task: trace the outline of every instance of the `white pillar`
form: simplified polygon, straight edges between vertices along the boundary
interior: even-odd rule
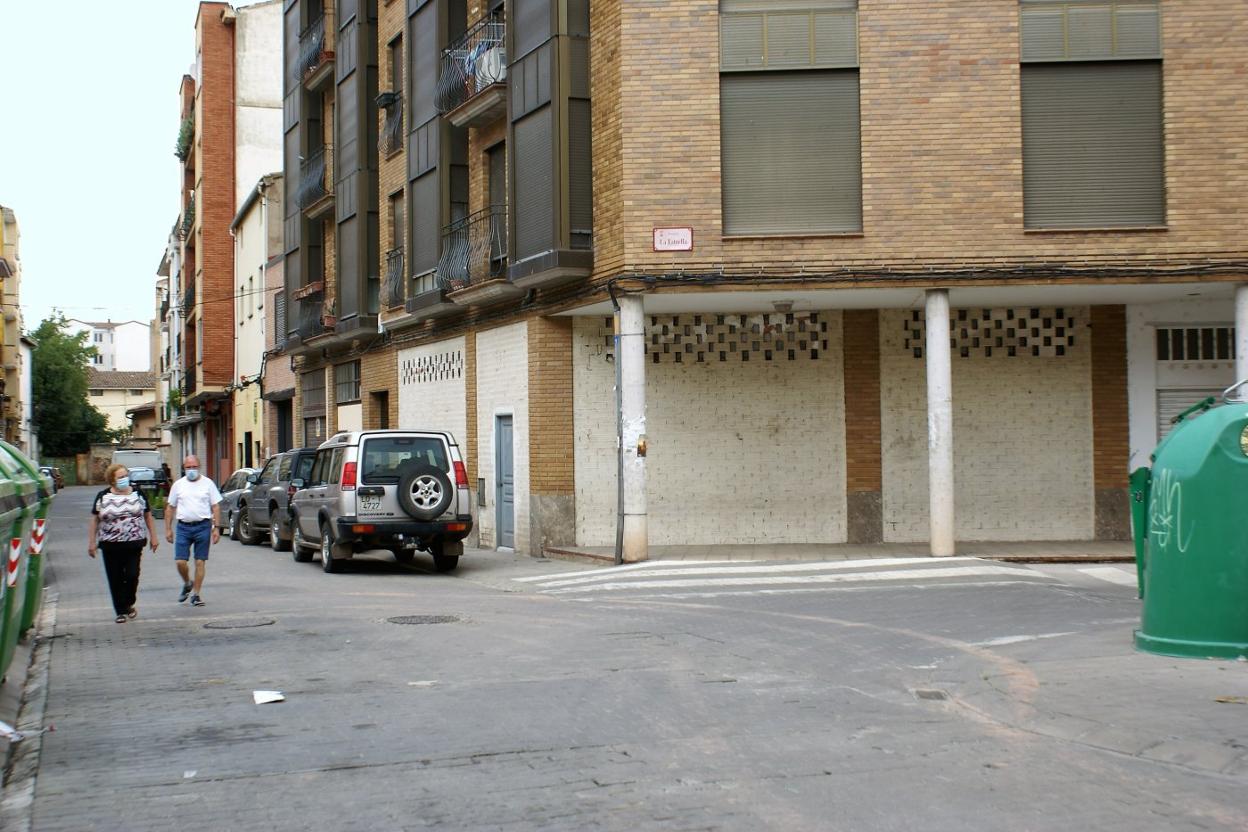
[[[1239,382],[1248,379],[1248,284],[1242,284],[1236,287],[1235,301],[1236,315],[1235,321],[1236,325],[1236,374],[1235,381]],[[1248,389],[1241,389],[1238,393],[1240,400],[1248,400]]]
[[[624,563],[648,560],[645,450],[646,430],[645,366],[645,322],[643,298],[640,294],[626,294],[619,297],[619,353],[621,389],[622,448],[623,527],[622,556]]]
[[[930,544],[932,556],[952,556],[955,552],[954,529],[954,495],[950,315],[948,290],[935,289],[926,291],[926,350],[929,476]]]

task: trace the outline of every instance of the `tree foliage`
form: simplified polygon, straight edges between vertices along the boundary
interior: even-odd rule
[[[32,352],[32,380],[33,418],[42,451],[49,456],[65,456],[87,451],[92,442],[111,441],[112,434],[107,427],[107,418],[88,401],[88,364],[97,351],[86,343],[87,333],[69,334],[65,328],[66,321],[59,312],[42,321],[30,336],[37,343]]]

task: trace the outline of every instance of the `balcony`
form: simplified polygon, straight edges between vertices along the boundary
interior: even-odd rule
[[[299,180],[296,193],[296,198],[301,209],[311,218],[323,213],[333,205],[332,177],[333,173],[332,145],[325,144],[301,160]]]
[[[385,119],[378,140],[378,149],[383,156],[389,157],[401,151],[404,145],[403,125],[404,124],[402,93],[387,93],[383,103],[383,97],[379,97],[378,102],[385,108]]]
[[[190,315],[195,307],[196,283],[195,279],[191,278],[187,283],[182,298],[182,314],[184,318]]]
[[[522,291],[507,279],[507,207],[496,205],[476,212],[446,227],[443,232],[442,253],[437,269],[439,284],[452,302],[461,305],[479,305],[521,295]]]
[[[178,230],[178,235],[181,240],[189,240],[195,220],[196,207],[194,195],[192,195],[189,201]]]
[[[323,293],[318,291],[300,298],[297,302],[298,309],[297,332],[299,338],[303,343],[326,332],[323,313]]]
[[[317,88],[333,75],[329,69],[333,66],[334,56],[333,45],[328,36],[332,31],[332,10],[324,11],[299,34],[300,48],[298,70],[305,86],[311,89]]]
[[[436,92],[436,102],[439,110],[454,127],[481,126],[504,115],[506,110],[506,82],[507,62],[505,47],[505,24],[501,12],[485,17],[468,29],[465,34],[443,51],[441,66]]]
[[[386,270],[383,287],[383,307],[388,309],[403,306],[405,301],[405,284],[406,278],[404,266],[404,248],[400,246],[387,252],[386,257]]]

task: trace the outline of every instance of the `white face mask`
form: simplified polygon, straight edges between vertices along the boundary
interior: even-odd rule
[[[201,474],[197,468],[187,468],[186,471],[186,476],[188,480],[193,481],[197,480]]]

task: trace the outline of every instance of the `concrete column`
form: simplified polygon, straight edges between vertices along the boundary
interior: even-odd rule
[[[954,529],[954,496],[950,314],[948,290],[935,289],[926,291],[926,358],[928,414],[930,545],[932,556],[952,556],[955,552]]]
[[[1236,325],[1236,382],[1248,379],[1248,284],[1243,284],[1236,287],[1235,301],[1236,315],[1235,321]],[[1238,393],[1241,400],[1248,400],[1248,389],[1241,389]]]
[[[626,294],[619,297],[619,346],[617,359],[620,363],[621,395],[621,468],[623,495],[623,527],[622,556],[625,563],[648,560],[645,448],[646,434],[645,360],[645,320],[643,298],[640,294]]]

